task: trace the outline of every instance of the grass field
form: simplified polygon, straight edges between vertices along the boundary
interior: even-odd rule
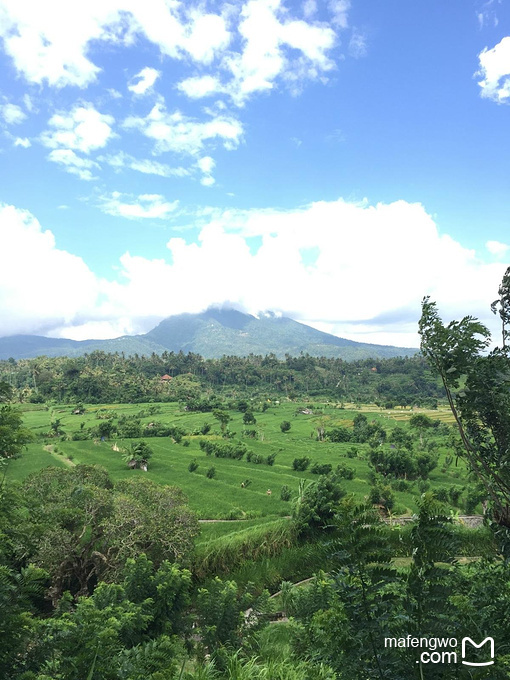
[[[186,436],[189,446],[175,443],[171,437],[145,439],[154,452],[147,471],[129,470],[120,453],[111,448],[127,446],[134,440],[99,440],[71,441],[70,436],[81,429],[96,426],[100,422],[96,414],[100,408],[121,415],[132,416],[148,410],[151,404],[86,406],[84,414],[74,415],[70,405],[50,407],[31,405],[24,409],[24,422],[37,437],[20,459],[10,462],[7,475],[9,479],[20,480],[35,471],[49,465],[97,464],[106,467],[114,480],[143,475],[158,482],[180,486],[187,494],[191,506],[201,518],[249,518],[254,526],[262,521],[290,515],[292,503],[280,500],[281,487],[287,484],[296,495],[300,479],[311,481],[318,478],[308,471],[298,472],[291,469],[294,458],[309,456],[313,462],[330,463],[335,467],[340,461],[355,470],[354,478],[343,482],[346,491],[363,500],[369,492],[367,452],[367,445],[355,445],[359,452],[358,458],[348,458],[346,452],[353,444],[316,441],[316,428],[350,427],[356,414],[362,411],[371,420],[377,420],[388,431],[397,426],[404,426],[414,412],[410,410],[384,411],[372,405],[353,410],[332,404],[271,403],[265,413],[255,412],[256,425],[243,426],[243,413],[230,411],[229,429],[237,433],[234,440],[241,439],[249,449],[264,456],[277,453],[274,466],[229,459],[208,456],[198,447],[201,439],[222,441],[219,425],[210,413],[189,413],[180,409],[176,403],[154,405],[159,412],[141,417],[142,423],[158,422],[179,426],[191,433],[206,422],[213,427],[207,436]],[[440,463],[430,476],[431,487],[465,483],[466,471],[463,463],[445,469],[444,460],[446,449],[440,447]],[[394,492],[400,512],[410,513],[416,511],[416,500],[420,493],[415,482],[410,490]],[[243,523],[203,525],[203,535],[211,539],[241,530]],[[50,430],[50,423],[58,418],[65,436],[58,438],[45,437]],[[452,422],[449,410],[419,411],[447,423]],[[257,439],[242,437],[245,427],[257,430]],[[290,432],[282,433],[279,425],[284,420],[291,422]],[[214,479],[208,479],[205,473],[213,465],[217,471]],[[194,473],[188,472],[188,464],[194,460],[200,465]],[[252,480],[248,488],[241,488],[241,482]],[[309,406],[312,414],[300,412]]]

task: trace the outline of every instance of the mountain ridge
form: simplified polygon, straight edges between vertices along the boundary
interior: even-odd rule
[[[245,356],[252,354],[274,354],[279,358],[307,353],[313,356],[337,357],[347,360],[370,358],[388,358],[398,356],[412,356],[420,350],[413,348],[406,348],[357,342],[323,332],[287,317],[270,313],[257,317],[233,309],[212,308],[197,314],[185,313],[168,317],[144,334],[101,340],[74,340],[33,335],[14,335],[0,338],[0,360],[32,358],[39,356],[78,356],[98,350],[123,353],[127,355],[172,352],[193,352],[206,358],[218,358],[224,355]]]

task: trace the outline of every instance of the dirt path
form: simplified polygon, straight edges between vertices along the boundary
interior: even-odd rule
[[[68,458],[62,455],[62,456],[54,452],[54,445],[50,444],[51,445],[46,445],[42,448],[48,452],[57,460],[59,460],[63,462],[66,466],[71,467],[75,466],[76,464]]]

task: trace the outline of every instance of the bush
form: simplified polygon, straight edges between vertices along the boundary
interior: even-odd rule
[[[211,425],[209,423],[205,422],[200,428],[200,433],[203,435],[205,435],[209,433],[211,429]]]
[[[308,467],[310,464],[311,460],[309,457],[305,456],[300,458],[295,458],[292,464],[293,469],[297,471],[305,471]]]
[[[213,466],[207,470],[206,475],[207,478],[212,479],[216,476],[216,468]]]
[[[355,473],[354,469],[349,467],[342,463],[336,466],[335,472],[335,476],[341,478],[350,480],[354,478]]]
[[[194,460],[189,463],[188,468],[189,472],[193,472],[198,469],[199,465],[196,460]]]
[[[342,427],[338,427],[326,432],[326,434],[330,441],[335,443],[344,442],[349,442],[351,439],[351,432],[346,428]]]
[[[243,422],[245,425],[252,424],[256,424],[256,420],[252,412],[247,410],[244,414],[243,417]]]
[[[291,427],[291,423],[288,421],[282,421],[280,425],[280,430],[281,428],[282,433],[286,433],[286,432],[290,431]]]
[[[355,447],[350,447],[347,451],[347,457],[352,459],[353,458],[357,458],[358,456],[358,449]]]
[[[311,474],[329,474],[332,470],[332,465],[330,464],[321,464],[317,462],[315,463],[314,463],[310,469]]]
[[[383,506],[387,510],[391,510],[393,507],[395,502],[394,495],[392,491],[390,486],[382,484],[383,485],[377,485],[371,488],[370,495],[369,493],[370,502],[375,505],[379,505]]]
[[[277,453],[273,453],[269,455],[268,455],[266,459],[266,464],[269,466],[273,466],[276,458]]]
[[[190,443],[189,439],[185,439],[182,441],[182,445],[185,447],[189,447]]]
[[[292,495],[290,487],[287,485],[283,485],[281,489],[280,497],[282,501],[290,501]]]

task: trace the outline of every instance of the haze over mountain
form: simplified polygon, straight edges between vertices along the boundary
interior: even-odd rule
[[[80,341],[31,335],[17,335],[0,338],[0,359],[16,359],[40,356],[78,356],[97,350],[108,352],[123,352],[127,355],[161,353],[168,351],[200,354],[205,358],[216,358],[225,355],[247,356],[251,353],[265,355],[271,353],[282,359],[286,354],[298,355],[302,352],[315,356],[338,357],[347,360],[401,356],[411,356],[419,350],[412,348],[404,348],[355,342],[323,332],[289,318],[269,313],[257,317],[231,309],[211,308],[199,314],[184,314],[168,317],[146,334],[103,340],[86,340]]]

